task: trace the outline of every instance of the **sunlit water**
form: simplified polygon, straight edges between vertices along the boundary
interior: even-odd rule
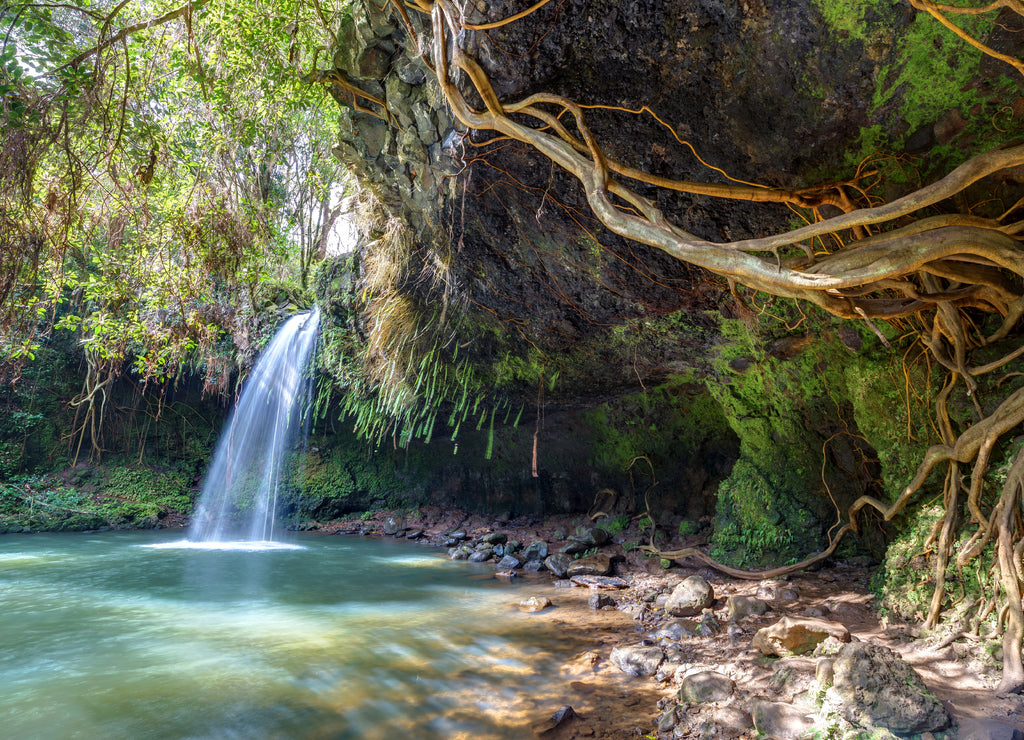
[[[313,535],[295,539],[300,548],[258,551],[144,547],[179,541],[180,533],[105,533],[101,535],[7,535],[0,538],[0,732],[10,738],[376,738],[516,738],[533,736],[525,726],[554,707],[541,700],[558,678],[558,668],[576,648],[570,636],[549,632],[542,616],[520,613],[513,605],[547,587],[502,585],[485,567],[450,562],[434,550],[401,543]]]

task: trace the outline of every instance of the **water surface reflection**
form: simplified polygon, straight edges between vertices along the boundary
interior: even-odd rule
[[[516,586],[481,577],[477,568],[404,543],[312,536],[297,539],[302,548],[259,552],[145,547],[181,537],[169,533],[112,533],[101,535],[6,535],[0,541],[0,721],[9,737],[253,738],[518,738],[551,704],[542,698],[558,680],[560,664],[583,644],[546,627],[547,620],[519,612],[512,606],[527,595],[547,592],[548,586]]]

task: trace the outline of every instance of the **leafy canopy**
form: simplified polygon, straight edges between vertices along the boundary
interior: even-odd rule
[[[200,0],[182,4],[75,0],[67,4],[10,2],[0,10],[0,373],[13,377],[53,330],[76,332],[96,379],[131,368],[143,380],[166,380],[190,363],[205,370],[210,386],[225,387],[236,352],[252,353],[259,328],[259,309],[271,283],[305,283],[311,262],[322,253],[342,193],[343,174],[330,152],[338,121],[320,86],[306,85],[301,74],[332,39],[329,28],[340,8],[325,3]]]

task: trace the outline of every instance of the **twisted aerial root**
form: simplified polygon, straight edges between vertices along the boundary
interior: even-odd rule
[[[1000,574],[991,601],[982,605],[978,624],[999,606],[1008,663],[1000,691],[1016,691],[1024,687],[1024,666],[1020,659],[1024,630],[1018,562],[1024,550],[1018,514],[1024,470],[1021,453],[996,507],[988,513],[982,497],[988,465],[1001,438],[1024,421],[1024,387],[1009,395],[987,416],[977,398],[979,379],[1024,355],[1024,346],[1009,350],[999,359],[983,365],[971,365],[970,351],[1008,338],[1024,317],[1024,252],[1021,241],[1024,223],[1007,221],[1020,202],[995,219],[965,214],[922,215],[922,211],[954,198],[970,186],[1002,170],[1024,165],[1024,144],[996,149],[974,156],[937,181],[886,204],[859,192],[867,207],[857,208],[844,186],[857,191],[857,176],[849,183],[795,191],[759,187],[749,182],[697,183],[651,175],[607,156],[587,122],[584,107],[557,94],[535,93],[520,101],[502,102],[481,65],[461,48],[461,37],[470,27],[451,0],[417,0],[411,5],[431,16],[430,65],[455,118],[470,131],[488,131],[531,147],[579,180],[594,216],[610,231],[712,272],[730,283],[775,296],[811,302],[837,317],[866,321],[887,342],[873,320],[920,315],[918,337],[933,359],[949,372],[949,380],[935,400],[941,441],[926,450],[912,480],[892,503],[862,495],[848,508],[843,525],[829,536],[828,547],[792,565],[756,571],[728,567],[696,548],[663,551],[650,542],[643,551],[672,560],[691,558],[738,579],[773,578],[807,568],[832,556],[847,533],[857,533],[860,510],[870,507],[886,522],[903,512],[939,464],[947,463],[943,502],[945,513],[928,540],[937,550],[933,594],[926,624],[934,627],[940,615],[963,500],[976,534],[955,559],[960,568],[979,556],[986,544],[996,539]],[[654,202],[631,189],[631,181],[691,194],[755,202],[775,202],[812,209],[814,220],[801,227],[768,236],[721,243],[700,239],[669,220]],[[961,379],[979,420],[956,433],[945,407],[951,392]],[[979,13],[1004,8],[1022,12],[1021,0],[998,0],[971,10],[936,4],[930,0],[911,0],[949,28],[945,13]],[[1002,325],[988,337],[983,337],[969,309],[1002,316]],[[965,41],[1024,72],[1024,65],[1003,57],[966,36]],[[498,27],[537,10],[540,2],[522,13],[478,28]],[[840,215],[822,219],[817,207],[826,203],[839,207]],[[815,251],[814,244],[827,239],[839,247]],[[969,487],[961,479],[969,466],[972,474]],[[482,103],[470,104],[467,97],[476,95]]]

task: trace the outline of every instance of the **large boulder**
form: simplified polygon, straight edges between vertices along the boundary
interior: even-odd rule
[[[406,529],[405,521],[404,518],[391,515],[386,517],[382,527],[384,534],[394,536]]]
[[[924,683],[920,676],[898,654],[883,646],[858,642],[844,646],[833,661],[833,684],[826,694],[826,703],[839,709],[845,719],[855,725],[869,729],[884,728],[901,735],[938,731],[948,726],[949,717],[945,709]]]
[[[840,642],[847,643],[851,640],[849,630],[841,623],[806,617],[784,617],[773,625],[757,630],[751,645],[765,655],[782,657],[809,653],[819,644],[831,636]]]
[[[706,608],[710,607],[714,600],[714,593],[710,584],[702,576],[694,575],[688,577],[678,584],[665,602],[665,611],[671,616],[692,616],[700,614]]]

